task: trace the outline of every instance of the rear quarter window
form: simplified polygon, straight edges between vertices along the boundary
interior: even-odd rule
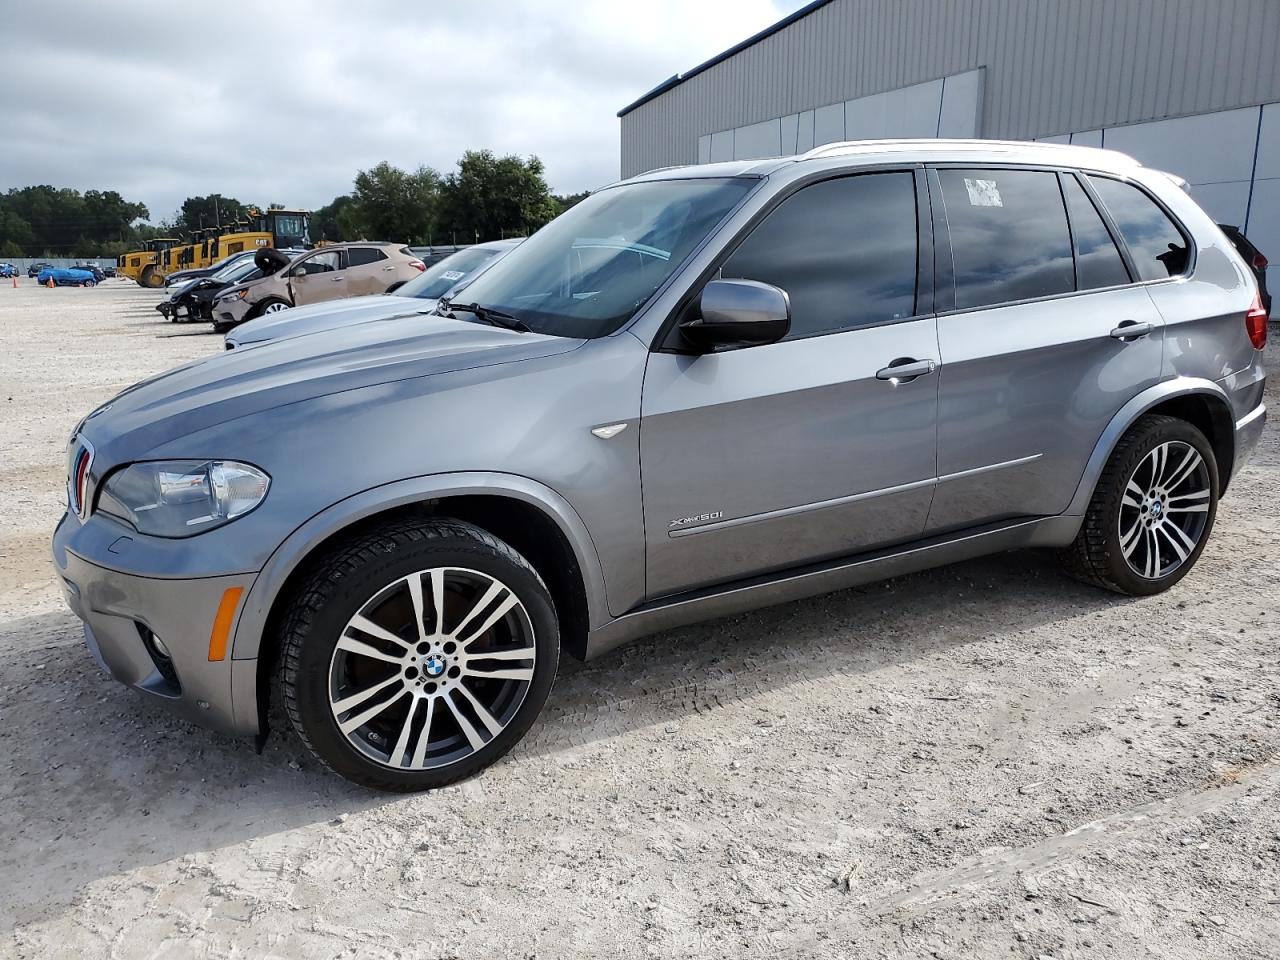
[[[1142,280],[1156,280],[1184,274],[1189,266],[1190,246],[1185,234],[1150,196],[1134,185],[1102,176],[1090,175],[1089,180],[1118,228]]]

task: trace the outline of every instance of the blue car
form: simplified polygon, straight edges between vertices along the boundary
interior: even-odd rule
[[[17,277],[19,272],[17,267],[10,263],[0,263],[0,278],[7,279]]]
[[[42,285],[47,285],[51,279],[56,286],[95,286],[97,281],[94,274],[87,270],[82,270],[47,266],[37,275],[38,282]]]

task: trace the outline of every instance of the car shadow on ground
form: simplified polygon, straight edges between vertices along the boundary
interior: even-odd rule
[[[10,862],[24,864],[39,877],[5,877],[0,889],[0,920],[21,923],[69,901],[83,884],[115,873],[245,841],[398,801],[346,783],[313,759],[289,731],[276,731],[259,757],[248,740],[232,739],[182,722],[140,693],[123,688],[100,672],[79,640],[78,621],[61,611],[0,624],[0,642],[33,652],[6,659],[0,705],[0,751],[7,757],[0,780],[0,834],[10,838]],[[931,656],[954,646],[1080,616],[1127,601],[1067,580],[1044,554],[1023,553],[993,557],[656,635],[586,664],[566,663],[541,720],[508,762],[517,763],[688,715],[707,706],[749,700],[751,693],[833,674],[854,675]],[[945,688],[947,677],[928,675],[922,683]]]

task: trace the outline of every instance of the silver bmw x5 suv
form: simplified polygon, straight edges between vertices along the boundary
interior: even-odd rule
[[[69,444],[68,510],[53,538],[54,562],[93,654],[118,679],[215,728],[264,738],[268,696],[278,690],[296,732],[333,771],[371,787],[403,791],[445,785],[487,766],[517,743],[547,701],[561,651],[590,658],[644,633],[1011,548],[1056,547],[1071,575],[1125,595],[1156,594],[1188,575],[1212,531],[1217,503],[1263,431],[1265,319],[1251,272],[1213,222],[1170,177],[1110,151],[1023,143],[909,141],[831,144],[800,157],[663,170],[604,188],[547,226],[431,315],[355,326],[212,356],[134,386],[82,421]]]

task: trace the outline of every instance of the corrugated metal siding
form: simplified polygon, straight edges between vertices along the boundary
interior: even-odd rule
[[[983,135],[998,138],[1037,138],[1066,132],[1280,101],[1280,0],[957,0],[836,0],[726,60],[707,69],[622,117],[622,176],[669,164],[696,162],[699,136],[986,66]]]

